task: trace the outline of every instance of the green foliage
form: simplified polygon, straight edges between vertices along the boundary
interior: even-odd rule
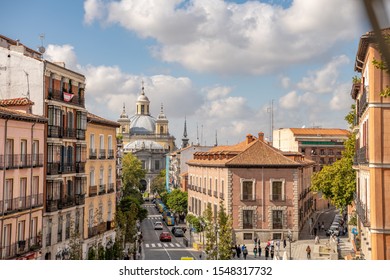
[[[345,141],[344,145],[345,149],[342,154],[342,158],[331,165],[326,166],[320,171],[312,175],[312,185],[311,189],[314,191],[321,191],[326,199],[330,199],[332,204],[341,209],[352,203],[356,187],[356,174],[354,169],[352,168],[353,164],[353,159],[355,151],[355,135],[351,134],[348,140]]]
[[[141,206],[141,204],[137,198],[136,197],[126,196],[120,201],[119,206],[120,211],[125,212],[123,213],[128,212],[132,210],[132,208],[133,206],[135,210],[134,211],[136,214],[136,219],[139,219],[140,221],[144,220],[147,216],[147,210]],[[143,201],[142,198],[142,194],[141,197],[141,201]]]
[[[166,170],[164,169],[160,171],[159,175],[154,178],[151,183],[151,192],[154,193],[159,193],[159,194],[163,193],[166,189],[165,185],[166,183]]]
[[[216,260],[218,256],[217,247],[217,242],[215,224],[211,206],[209,203],[206,209],[203,214],[204,219],[206,224],[205,229],[205,239],[206,237],[205,251],[207,255],[207,259],[210,260]]]
[[[166,204],[170,210],[171,209],[173,212],[180,213],[185,213],[187,212],[188,200],[188,193],[182,191],[178,189],[176,189],[167,195],[167,199]]]
[[[73,220],[71,223],[71,229],[69,242],[69,246],[70,260],[82,260],[82,244],[81,237],[79,232],[75,230]]]
[[[353,84],[357,84],[361,83],[361,78],[355,75],[352,79]]]
[[[348,224],[348,225],[357,226],[357,216],[355,211],[350,217]]]
[[[219,259],[222,260],[227,260],[231,259],[231,247],[233,243],[232,236],[232,221],[231,216],[227,215],[223,202],[221,200],[218,215],[218,225],[219,229],[218,248]]]
[[[194,228],[196,232],[200,232],[203,231],[201,224],[201,217],[197,217],[191,214],[187,214],[186,217],[186,221]]]
[[[345,116],[345,120],[346,120],[350,127],[350,129],[353,129],[355,121],[356,116],[356,112],[355,108],[356,108],[355,104],[352,104],[351,107],[351,109],[349,113]]]
[[[125,190],[129,188],[138,188],[138,189],[142,187],[140,181],[145,178],[146,172],[142,167],[142,164],[140,160],[136,158],[133,154],[129,153],[124,156],[122,160],[123,182]]]
[[[376,60],[376,58],[374,57],[372,62],[375,68],[385,71],[389,72],[389,69],[384,61]],[[390,89],[388,85],[386,85],[384,89],[378,94],[383,97],[389,97],[390,95]]]

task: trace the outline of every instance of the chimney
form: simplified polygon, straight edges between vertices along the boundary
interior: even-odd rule
[[[259,132],[258,135],[258,139],[263,142],[264,142],[264,133],[263,132]]]
[[[249,144],[255,140],[255,136],[254,138],[251,134],[247,134],[246,139],[246,144]]]

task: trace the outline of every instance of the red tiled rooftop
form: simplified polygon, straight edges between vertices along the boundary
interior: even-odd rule
[[[34,101],[33,103],[30,99],[23,97],[25,98],[20,98],[4,99],[0,100],[0,106],[21,106],[30,105],[34,105]]]

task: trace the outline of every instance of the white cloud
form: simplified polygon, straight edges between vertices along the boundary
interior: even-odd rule
[[[340,73],[339,68],[344,65],[348,65],[350,61],[346,55],[342,55],[332,59],[330,62],[321,69],[313,73],[310,73],[308,77],[304,77],[301,82],[298,83],[298,88],[303,90],[310,91],[318,93],[328,93],[333,91],[338,81],[339,75]]]
[[[339,111],[342,110],[347,110],[351,107],[352,101],[350,94],[349,94],[351,90],[351,85],[350,83],[346,83],[340,85],[334,90],[332,99],[330,100],[329,105],[330,109]]]
[[[95,20],[99,20],[103,18],[105,9],[104,2],[101,0],[85,0],[84,3],[84,9],[85,13],[84,18],[84,22],[87,24],[92,24]]]
[[[152,49],[154,55],[164,61],[178,63],[190,69],[201,72],[240,73],[260,74],[272,71],[279,68],[310,60],[317,59],[319,55],[328,51],[340,41],[353,40],[362,24],[361,16],[361,7],[353,0],[346,0],[341,2],[337,0],[296,0],[287,8],[255,1],[250,1],[240,4],[218,0],[213,1],[205,0],[167,0],[163,1],[155,0],[133,0],[107,1],[104,7],[100,7],[102,2],[88,0],[89,5],[85,5],[86,21],[90,22],[95,19],[107,23],[118,24],[144,38],[153,38],[158,42]],[[97,12],[97,6],[107,10],[107,15],[103,16]]]
[[[214,100],[219,98],[223,98],[230,94],[232,92],[232,88],[224,86],[215,86],[215,87],[208,89],[204,89],[204,91],[207,91],[207,99],[210,100]]]
[[[67,68],[77,71],[79,67],[77,61],[77,57],[74,51],[74,50],[73,46],[69,45],[66,44],[61,46],[55,45],[48,45],[48,46],[44,55],[44,58],[52,62],[63,62]]]
[[[279,99],[279,103],[281,107],[281,108],[288,109],[293,109],[298,107],[300,102],[299,97],[296,91],[292,91],[283,96]]]

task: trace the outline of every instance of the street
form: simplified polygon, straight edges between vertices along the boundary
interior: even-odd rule
[[[154,223],[157,221],[162,221],[162,216],[158,212],[153,203],[146,202],[143,207],[148,210],[148,216],[141,224],[141,229],[143,237],[142,249],[141,258],[145,260],[179,260],[183,257],[195,257],[194,253],[191,249],[186,247],[183,242],[183,237],[175,237],[171,232],[171,226],[168,227],[163,221],[163,230],[154,230]],[[171,233],[172,238],[171,242],[161,242],[159,239],[160,232],[167,231]]]

